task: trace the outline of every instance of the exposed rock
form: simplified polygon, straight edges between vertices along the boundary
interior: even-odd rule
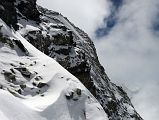
[[[14,48],[14,44],[11,40],[6,37],[8,36],[3,36],[0,31],[0,41],[1,43],[9,45],[11,48]]]
[[[37,86],[39,88],[41,88],[47,86],[49,85],[46,83],[39,82]]]
[[[17,70],[25,77],[30,78],[32,74],[33,73],[29,72],[29,70],[27,68],[23,67],[14,68]]]
[[[27,54],[28,54],[28,51],[27,50],[22,43],[18,40],[13,40],[17,46],[21,49],[21,51]]]
[[[67,91],[65,95],[68,100],[71,100],[75,101],[79,100],[79,97],[81,97],[82,93],[81,89],[78,88],[73,90]]]
[[[54,40],[53,41],[52,40],[53,44],[58,45],[72,45],[73,43],[72,33],[71,35],[72,32],[70,30],[66,35],[62,34],[57,34],[53,36]],[[62,28],[62,30],[63,30],[63,29]]]
[[[23,84],[19,86],[22,88],[20,89],[25,89],[27,87],[25,86],[27,85]]]
[[[9,82],[13,82],[16,81],[16,78],[14,74],[10,72],[3,70],[3,73],[6,78]]]
[[[83,94],[82,93],[81,89],[77,88],[76,90],[76,94],[79,95]]]
[[[43,79],[41,76],[36,76],[35,79],[37,81],[39,81]]]
[[[65,95],[68,100],[69,100],[73,98],[73,94],[75,93],[71,92]]]
[[[14,5],[15,0],[0,0],[0,17],[4,22],[5,20],[6,24],[10,25],[8,26],[12,26],[17,30],[18,29],[17,22],[17,16],[16,18],[17,14],[16,12],[15,3]]]
[[[25,0],[27,1],[20,0],[16,0],[17,2],[17,7],[20,12],[27,18],[33,20],[40,21],[39,16],[40,16],[40,12],[37,10],[36,5],[36,0]]]

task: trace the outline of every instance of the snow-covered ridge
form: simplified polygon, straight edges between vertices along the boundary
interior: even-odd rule
[[[9,40],[14,44],[12,48],[6,43],[2,43],[0,40],[0,72],[1,70],[0,79],[0,83],[1,87],[0,94],[1,99],[0,100],[1,103],[0,108],[0,115],[1,119],[6,120],[17,120],[21,119],[26,120],[30,119],[35,120],[78,120],[76,119],[85,120],[85,119],[92,120],[106,120],[107,117],[103,109],[97,101],[89,92],[79,81],[79,80],[72,75],[54,60],[39,51],[29,43],[18,33],[12,30],[1,20],[0,22],[1,26],[1,33]],[[16,44],[13,40],[18,40],[24,45],[28,52],[27,56]],[[22,68],[25,70],[20,70]]]

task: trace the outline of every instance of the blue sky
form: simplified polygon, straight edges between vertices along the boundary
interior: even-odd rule
[[[122,6],[124,4],[123,2],[125,1],[121,0],[111,0],[109,3],[110,8],[109,10],[110,12],[108,16],[104,16],[106,17],[103,19],[104,24],[103,22],[103,25],[96,29],[95,33],[97,38],[100,39],[98,38],[103,37],[107,35],[108,35],[112,28],[116,25],[118,21],[118,17],[117,15],[120,10],[119,10]]]
[[[130,96],[135,107],[141,116],[146,120],[158,120],[159,116],[159,103],[158,105],[159,97],[159,58],[159,20],[159,0],[66,0],[38,0],[39,3],[47,8],[61,12],[63,15],[68,17],[70,21],[81,28],[86,31],[95,43],[100,61],[105,68],[106,72],[113,82],[123,86],[128,92]]]

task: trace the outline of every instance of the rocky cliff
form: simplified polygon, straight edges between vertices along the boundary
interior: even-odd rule
[[[55,60],[66,69],[80,80],[87,89],[91,92],[101,105],[107,114],[109,120],[142,120],[142,119],[135,110],[130,100],[125,91],[123,91],[122,87],[116,85],[112,83],[106,74],[104,68],[100,63],[93,43],[87,34],[83,31],[70,22],[66,17],[64,17],[59,13],[52,11],[46,9],[42,7],[36,5],[36,0],[0,0],[0,17],[8,26],[12,27],[22,36],[30,43],[43,53]],[[22,44],[18,46],[23,46]],[[18,70],[21,71],[21,69]]]

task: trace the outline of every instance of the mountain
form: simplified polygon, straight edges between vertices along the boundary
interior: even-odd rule
[[[56,12],[48,10],[40,6],[36,5],[36,0],[1,0],[0,3],[0,49],[0,72],[1,70],[0,79],[0,92],[1,96],[0,115],[3,120],[17,120],[21,119],[26,120],[30,119],[35,120],[108,120],[142,120],[142,119],[135,110],[126,92],[119,86],[112,83],[106,74],[104,69],[100,63],[93,43],[87,34],[70,22],[67,18]]]

